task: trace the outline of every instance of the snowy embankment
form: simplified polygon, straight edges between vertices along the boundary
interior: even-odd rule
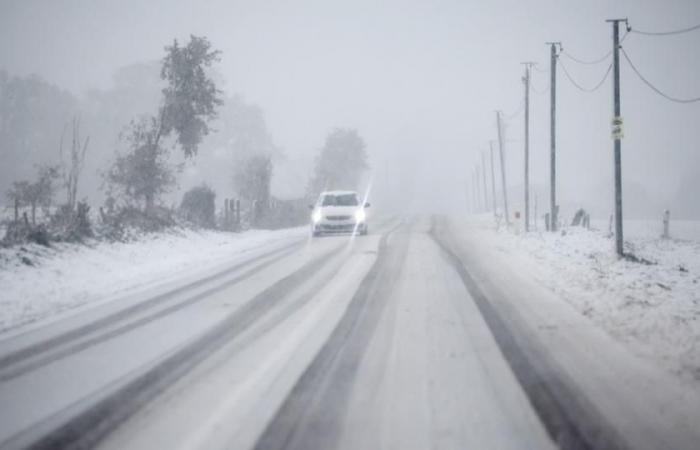
[[[94,242],[84,245],[56,243],[49,247],[32,244],[0,250],[0,332],[25,324],[48,318],[80,306],[117,299],[138,291],[167,286],[187,278],[203,277],[221,267],[234,258],[254,252],[259,249],[302,239],[308,232],[306,227],[274,231],[255,230],[237,234],[213,231],[173,230],[167,232],[145,235],[137,240],[125,243]]]
[[[626,344],[637,355],[647,358],[691,383],[700,382],[700,241],[671,239],[661,239],[652,235],[637,234],[626,241],[626,247],[636,255],[650,263],[640,263],[617,259],[613,248],[614,242],[606,232],[569,227],[558,233],[535,232],[518,234],[502,229],[496,232],[492,219],[482,217],[475,223],[486,245],[492,245],[504,256],[503,263],[525,273],[569,303],[581,313],[606,330],[609,334]],[[700,223],[695,222],[695,227],[700,230]]]

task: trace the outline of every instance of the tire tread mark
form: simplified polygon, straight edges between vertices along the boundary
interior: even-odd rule
[[[4,371],[9,367],[28,359],[35,358],[39,354],[48,352],[58,347],[82,338],[87,334],[100,330],[122,320],[163,303],[175,294],[194,289],[223,277],[232,272],[254,263],[262,259],[278,254],[289,253],[302,244],[297,241],[291,244],[265,253],[227,268],[216,273],[183,286],[158,295],[137,304],[118,311],[88,324],[78,327],[54,337],[20,349],[0,357],[0,371]],[[240,277],[220,286],[222,288],[239,281]],[[4,381],[9,378],[1,375],[0,381]]]
[[[152,322],[198,302],[219,291],[248,278],[263,270],[276,262],[275,258],[262,263],[239,275],[209,289],[205,290],[174,304],[116,328],[94,336],[88,339],[75,338],[75,343],[67,342],[62,349],[46,354],[42,357],[36,357],[28,363],[7,371],[4,367],[0,372],[0,382],[4,382],[22,375],[52,362],[99,344],[105,341]],[[283,256],[292,253],[296,249],[288,249],[284,252],[276,253]],[[261,258],[257,258],[249,262],[253,264]]]
[[[79,410],[72,418],[60,422],[61,413],[47,419],[37,426],[21,432],[0,444],[2,448],[20,448],[33,450],[68,449],[92,449],[114,429],[145,404],[153,399],[219,348],[242,333],[254,322],[269,310],[292,289],[320,270],[336,254],[335,249],[325,253],[269,287],[239,309],[232,313],[220,323],[174,352],[159,363],[126,381],[89,407],[81,407],[80,401],[74,407]]]
[[[257,441],[254,448],[260,450],[287,448],[333,448],[329,444],[337,439],[339,431],[333,412],[342,411],[347,400],[364,350],[378,321],[381,312],[386,304],[386,298],[376,298],[376,293],[384,281],[383,277],[387,258],[387,241],[394,231],[401,226],[401,222],[385,234],[380,241],[377,258],[348,305],[346,310],[326,342],[300,377]],[[329,396],[333,396],[333,411],[319,410],[318,405]],[[313,444],[299,442],[305,429],[307,425],[311,430]],[[399,255],[395,258],[400,263],[405,259]],[[315,414],[309,422],[309,414]]]
[[[544,358],[538,358],[537,365],[517,339],[526,337],[516,335],[483,292],[457,255],[453,252],[452,247],[436,230],[434,220],[429,234],[442,251],[445,258],[455,269],[483,317],[504,357],[527,396],[555,444],[564,450],[625,449],[629,448],[616,430],[606,423],[592,405],[588,404],[569,379],[556,369],[548,367]]]

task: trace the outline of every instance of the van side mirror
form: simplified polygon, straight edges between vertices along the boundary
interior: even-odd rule
[[[364,208],[368,208],[372,205],[368,202],[367,202],[364,204]]]

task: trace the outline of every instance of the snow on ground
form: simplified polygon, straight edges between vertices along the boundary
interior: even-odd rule
[[[638,219],[624,220],[624,235],[626,239],[632,239],[632,240],[649,238],[649,239],[662,237],[663,231],[663,225],[661,216],[656,220],[640,220]],[[671,217],[669,231],[671,237],[678,239],[700,241],[700,221],[686,220],[678,220]],[[599,220],[591,219],[591,227],[596,228],[607,232],[610,225],[609,220]]]
[[[553,291],[616,338],[624,342],[638,355],[652,359],[681,378],[694,384],[700,382],[700,240],[661,239],[654,233],[643,233],[643,226],[635,236],[626,240],[626,245],[635,255],[651,262],[647,264],[617,259],[614,253],[614,242],[605,231],[586,230],[578,227],[568,227],[557,233],[535,232],[524,234],[502,229],[495,232],[493,219],[481,217],[477,220],[486,244],[495,246],[505,257],[503,262],[530,273],[541,284]],[[700,222],[686,224],[688,229],[700,229]]]
[[[159,285],[164,285],[195,274],[205,274],[223,265],[232,258],[265,246],[303,238],[308,232],[306,227],[274,231],[254,230],[238,234],[212,231],[174,230],[142,236],[138,240],[126,243],[93,242],[86,245],[56,243],[49,248],[34,244],[0,250],[0,332],[52,316],[67,310],[109,298],[114,298]]]

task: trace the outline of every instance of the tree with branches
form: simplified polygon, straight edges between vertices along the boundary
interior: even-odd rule
[[[204,136],[209,134],[209,122],[216,117],[217,108],[222,102],[220,96],[221,92],[207,73],[207,69],[220,59],[220,51],[212,50],[210,43],[205,37],[191,36],[187,45],[181,46],[176,39],[173,44],[165,48],[166,54],[162,62],[161,77],[167,84],[162,91],[162,102],[157,115],[133,120],[121,136],[129,149],[126,154],[118,155],[105,176],[110,192],[119,191],[130,205],[141,204],[147,214],[152,211],[161,194],[168,191],[175,183],[175,167],[169,163],[169,151],[164,146],[163,141],[168,138],[174,139],[174,146],[179,146],[186,158],[194,157]]]
[[[315,169],[307,190],[308,195],[311,199],[316,196],[322,191],[332,189],[358,189],[363,172],[369,168],[367,160],[366,145],[359,133],[354,129],[337,128],[327,136],[324,147],[320,151],[316,159]]]
[[[59,167],[51,165],[43,165],[38,167],[36,180],[32,182],[26,180],[14,182],[11,188],[7,193],[8,198],[15,206],[16,211],[22,208],[29,207],[31,212],[31,224],[36,226],[36,211],[38,207],[42,207],[47,213],[52,205],[54,193],[56,189],[56,182],[59,178]]]
[[[80,135],[80,121],[77,116],[73,118],[71,125],[72,134],[71,144],[68,155],[64,157],[64,149],[63,144],[65,132],[62,134],[59,151],[62,169],[62,174],[67,196],[66,203],[66,207],[69,212],[73,213],[76,209],[78,184],[83,167],[89,141],[89,136],[83,140]]]

